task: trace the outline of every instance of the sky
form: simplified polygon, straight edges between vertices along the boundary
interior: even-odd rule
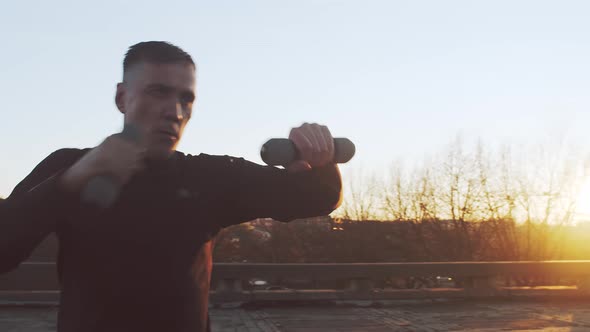
[[[590,1],[436,1],[349,1],[325,0],[271,1],[105,1],[13,1],[3,4],[0,14],[1,65],[0,86],[0,133],[0,196],[7,197],[15,185],[51,152],[64,147],[92,147],[121,129],[122,117],[114,105],[115,84],[121,80],[123,55],[131,44],[148,40],[168,40],[192,54],[198,66],[197,104],[178,150],[188,153],[229,154],[260,163],[259,148],[270,137],[287,137],[290,129],[308,121],[327,125],[335,137],[349,137],[357,146],[356,158],[342,167],[344,176],[356,168],[381,173],[394,160],[415,160],[442,148],[460,134],[466,141],[480,139],[486,142],[530,143],[565,136],[585,147],[590,141],[587,128],[590,124]]]

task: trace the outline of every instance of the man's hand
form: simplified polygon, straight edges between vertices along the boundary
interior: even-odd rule
[[[121,184],[126,184],[134,174],[144,168],[144,162],[146,150],[137,144],[126,139],[119,133],[109,136],[99,145],[87,153],[66,171],[61,176],[60,183],[64,189],[70,192],[79,193],[88,182],[92,178],[98,175],[103,175],[107,174],[113,176]]]
[[[328,128],[325,126],[314,123],[305,123],[297,128],[293,128],[290,133],[289,138],[295,145],[300,155],[300,159],[290,164],[285,166],[286,169],[293,172],[308,170],[312,168],[319,167],[332,163],[334,158],[334,140]]]

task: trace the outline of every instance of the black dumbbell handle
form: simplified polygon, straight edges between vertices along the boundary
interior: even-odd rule
[[[267,141],[261,148],[261,158],[267,165],[276,166],[280,165],[284,166],[298,159],[299,159],[299,154],[294,143],[291,140],[283,138],[274,138]],[[334,162],[339,163],[346,163],[355,155],[355,146],[353,142],[346,138],[334,138],[334,145],[335,151]]]

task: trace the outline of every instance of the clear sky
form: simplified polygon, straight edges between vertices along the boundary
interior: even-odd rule
[[[231,154],[259,162],[259,148],[269,137],[286,137],[290,128],[306,121],[328,124],[335,136],[347,136],[356,143],[358,152],[354,160],[343,168],[344,173],[355,168],[381,171],[394,159],[413,159],[441,149],[459,133],[470,139],[481,138],[485,141],[533,142],[564,134],[583,144],[590,143],[588,129],[590,120],[590,1],[436,1],[343,1],[330,0],[264,1],[25,1],[7,1],[0,11],[1,114],[0,129],[0,196],[5,196],[37,163],[54,150],[64,147],[87,147],[99,144],[104,137],[121,129],[122,117],[113,103],[115,86],[121,77],[121,62],[128,46],[144,40],[165,40],[175,43],[193,55],[198,64],[198,103],[179,149],[188,153]]]

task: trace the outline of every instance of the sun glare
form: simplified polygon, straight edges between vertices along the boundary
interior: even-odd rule
[[[577,197],[576,204],[576,221],[590,221],[590,178],[586,178]]]

